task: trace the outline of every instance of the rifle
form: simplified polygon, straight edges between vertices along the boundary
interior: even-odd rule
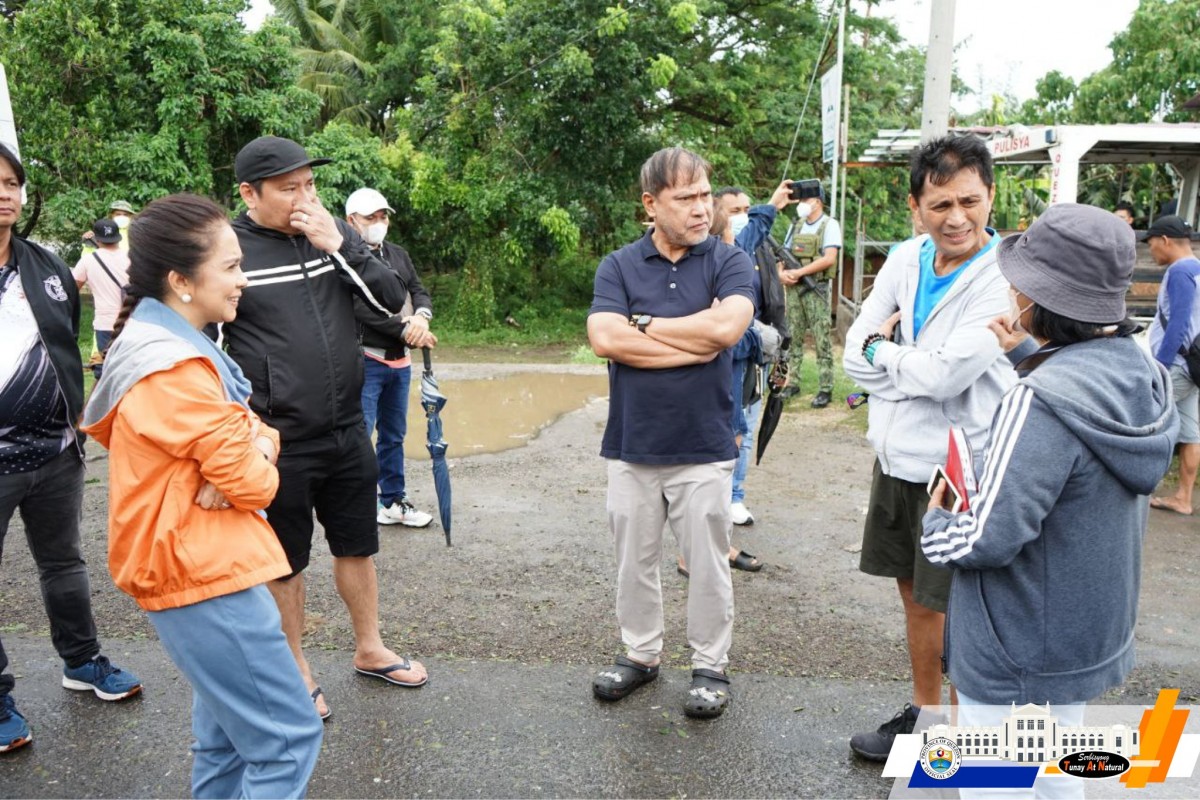
[[[772,236],[768,236],[766,242],[776,260],[783,262],[785,270],[797,270],[803,267],[798,260],[787,248],[776,241]],[[822,285],[813,279],[811,275],[804,275],[800,281],[800,296],[809,291],[815,292],[824,299],[829,299]]]

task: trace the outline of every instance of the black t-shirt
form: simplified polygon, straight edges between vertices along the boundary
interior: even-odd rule
[[[733,406],[731,356],[728,349],[708,363],[668,369],[642,369],[610,361],[610,409],[601,449],[601,456],[642,464],[676,464],[709,463],[734,459],[737,455],[731,423]],[[651,239],[652,228],[643,238],[607,256],[597,269],[593,302],[590,313],[609,312],[625,315],[644,314],[667,318],[684,317],[711,307],[714,300],[739,295],[753,301],[753,266],[748,254],[711,236],[674,264],[660,254]]]

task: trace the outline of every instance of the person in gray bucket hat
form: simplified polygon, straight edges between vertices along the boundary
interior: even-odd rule
[[[1052,703],[1060,725],[1081,725],[1084,704],[1123,682],[1133,665],[1141,552],[1150,493],[1169,467],[1179,424],[1166,371],[1130,338],[1136,327],[1125,318],[1125,297],[1134,265],[1134,235],[1127,225],[1104,209],[1063,203],[1051,207],[1025,232],[1000,243],[997,264],[1011,286],[1012,314],[992,325],[1003,348],[1018,360],[1022,379],[1006,394],[993,420],[983,473],[965,511],[955,514],[943,509],[944,481],[933,490],[923,523],[922,550],[931,562],[954,570],[946,629],[946,669],[959,694],[958,726],[995,726],[1012,705]],[[1054,742],[1028,737],[1021,749],[1023,761],[1051,761]],[[1067,789],[1065,796],[1082,796],[1080,785],[1063,776],[1039,778],[1034,791]],[[1042,781],[1064,781],[1067,786],[1042,786]]]

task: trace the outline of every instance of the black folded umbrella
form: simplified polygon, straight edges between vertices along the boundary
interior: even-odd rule
[[[421,380],[421,403],[427,418],[427,448],[431,456],[433,474],[441,525],[444,530],[446,545],[451,547],[451,503],[452,495],[448,468],[445,457],[448,446],[443,437],[443,425],[439,415],[448,400],[440,391],[433,373],[429,348],[423,348],[424,369]]]
[[[768,394],[765,400],[759,431],[757,435],[756,456],[756,464],[760,464],[767,445],[776,429],[783,410],[784,402],[781,393],[788,383],[789,373],[789,352],[792,341],[789,335],[781,343],[778,357],[767,378]]]

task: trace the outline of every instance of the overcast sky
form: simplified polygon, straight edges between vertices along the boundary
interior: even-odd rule
[[[1112,62],[1108,45],[1115,34],[1126,28],[1138,4],[1137,0],[1003,0],[997,3],[980,0],[958,0],[955,15],[955,68],[960,78],[979,95],[954,99],[956,109],[968,112],[989,104],[992,94],[1013,94],[1019,100],[1031,99],[1036,93],[1036,80],[1054,69],[1078,81]],[[918,46],[927,45],[930,25],[931,0],[884,0],[879,13],[893,19],[904,37]]]
[[[1135,0],[957,0],[955,19],[955,65],[960,78],[980,95],[955,99],[955,108],[966,113],[990,103],[991,94],[1012,93],[1020,101],[1034,97],[1036,80],[1055,68],[1078,81],[1111,62],[1111,52],[1107,46],[1115,34],[1126,28],[1139,1]],[[925,46],[928,40],[931,0],[884,0],[877,13],[895,20],[902,35],[915,45]],[[251,9],[246,16],[246,22],[255,28],[271,9],[269,0],[251,0]],[[830,5],[829,0],[818,0],[823,7]],[[851,6],[861,11],[860,5]]]

